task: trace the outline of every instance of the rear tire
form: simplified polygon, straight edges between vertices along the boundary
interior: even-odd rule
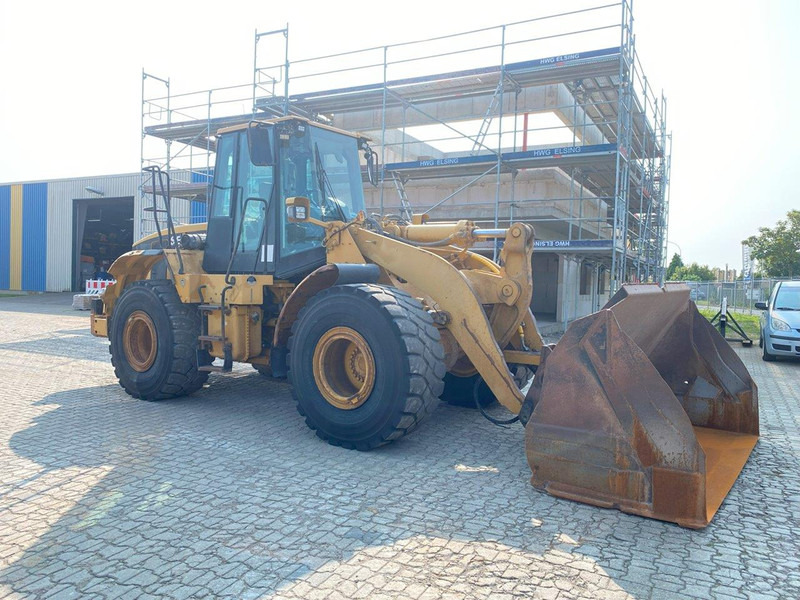
[[[463,377],[448,372],[444,379],[444,389],[441,399],[451,405],[467,408],[477,408],[475,400],[475,385],[480,378],[478,374]],[[534,372],[523,364],[516,367],[512,367],[511,372],[519,389],[523,389],[533,376]],[[477,393],[480,407],[486,408],[497,400],[485,382],[481,380]]]
[[[444,378],[444,390],[441,396],[441,400],[446,402],[451,405],[466,408],[477,408],[475,401],[475,386],[481,377],[477,374],[464,377],[448,372]],[[481,407],[486,407],[490,405],[495,401],[495,397],[484,381],[481,381],[478,388],[478,401]]]
[[[109,333],[111,361],[122,388],[131,396],[146,400],[161,400],[187,395],[201,388],[208,378],[208,373],[199,371],[197,361],[197,338],[200,333],[200,315],[194,306],[182,303],[171,280],[142,280],[128,285],[114,307],[109,324]],[[201,355],[201,364],[210,364],[211,358],[204,351]]]
[[[444,355],[438,330],[419,302],[398,289],[369,284],[338,285],[322,291],[312,298],[301,311],[292,328],[292,335],[289,341],[288,374],[299,413],[304,416],[307,424],[322,439],[334,445],[361,450],[368,450],[387,443],[409,433],[431,414],[443,389]]]

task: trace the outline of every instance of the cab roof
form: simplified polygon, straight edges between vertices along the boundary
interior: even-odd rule
[[[331,126],[299,116],[285,116],[280,118],[270,119],[254,119],[248,122],[219,129],[217,135],[237,131],[246,130],[254,124],[260,123],[265,124],[273,124],[290,121],[299,121],[305,123],[310,126],[316,127],[352,137],[358,139],[367,139],[365,136]]]

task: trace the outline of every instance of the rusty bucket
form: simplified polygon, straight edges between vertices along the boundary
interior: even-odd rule
[[[698,528],[708,525],[734,483],[756,443],[759,435],[757,389],[743,362],[694,306],[688,286],[677,284],[624,286],[601,311],[573,322],[552,352],[546,352],[528,395],[535,407],[526,427],[526,454],[533,473],[532,484],[554,495]]]

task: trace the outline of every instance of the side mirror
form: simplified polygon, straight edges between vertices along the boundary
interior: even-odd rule
[[[756,302],[754,305],[755,309],[760,310],[768,310],[768,304],[765,302]]]
[[[255,122],[251,122],[247,130],[247,137],[248,149],[252,164],[256,166],[270,166],[274,164],[271,146],[272,142],[271,137],[272,127],[263,123]]]
[[[309,219],[309,199],[305,197],[290,197],[285,200],[286,214],[288,222],[292,223],[305,222]]]
[[[377,173],[378,167],[378,155],[369,145],[366,138],[360,138],[360,147],[364,152],[364,156],[366,160],[367,172],[368,180],[372,186],[377,187],[378,181],[378,177]]]

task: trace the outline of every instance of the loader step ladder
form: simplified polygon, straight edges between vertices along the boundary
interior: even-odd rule
[[[152,212],[159,243],[161,250],[171,249],[175,250],[179,268],[178,273],[184,274],[184,266],[177,234],[171,210],[171,179],[169,173],[156,166],[149,166],[142,169],[143,173],[149,174],[152,191],[152,202],[150,206],[143,208],[143,212]],[[167,239],[164,238],[158,216],[160,214],[164,214],[167,233]],[[175,275],[169,261],[165,261],[174,280]],[[159,206],[158,197],[162,199],[163,208]]]
[[[231,373],[233,361],[231,344],[226,342],[225,331],[225,309],[224,304],[210,304],[204,303],[197,306],[201,314],[201,333],[198,337],[198,365],[200,361],[199,353],[215,342],[219,342],[223,343],[223,365],[202,365],[198,367],[198,371],[220,373]],[[210,335],[208,332],[208,314],[216,311],[220,312],[221,335]]]
[[[391,172],[393,181],[401,201],[401,217],[410,223],[412,219],[413,211],[407,196],[404,185],[404,178],[395,171]]]

